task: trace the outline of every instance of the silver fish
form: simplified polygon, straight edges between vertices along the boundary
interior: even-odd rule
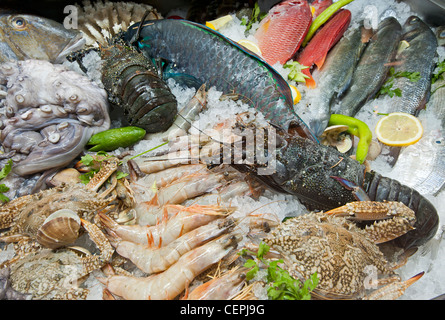
[[[309,121],[309,126],[313,131],[316,136],[320,136],[328,124],[331,112],[331,107],[337,98],[341,97],[350,86],[354,70],[368,41],[362,41],[362,33],[365,31],[362,25],[344,36],[334,48],[329,53],[323,66],[318,73],[317,77],[319,78],[318,85],[319,94],[314,102],[311,106],[311,114],[315,117]]]
[[[403,183],[416,190],[423,195],[429,194],[435,196],[444,188],[445,184],[445,130],[432,130],[417,143],[403,148],[393,169],[393,173],[400,173],[399,176],[404,177]],[[419,169],[419,163],[421,163],[421,169]]]
[[[432,94],[429,101],[428,100],[427,109],[433,113],[437,118],[441,120],[441,126],[445,131],[445,79],[440,79],[433,84],[431,90]]]
[[[81,49],[85,42],[80,32],[76,30],[71,30],[65,29],[63,25],[55,21],[48,19],[32,15],[10,14],[0,14],[0,63],[10,60],[22,60],[31,59],[46,60],[55,63],[62,63],[66,55],[73,51]]]
[[[397,54],[394,69],[394,73],[403,72],[420,72],[420,77],[416,82],[404,77],[395,78],[394,82],[393,89],[399,88],[401,91],[401,96],[394,96],[391,100],[391,104],[387,104],[387,110],[379,108],[379,112],[387,113],[394,112],[405,112],[416,116],[420,110],[424,108],[429,98],[431,87],[431,79],[435,64],[437,53],[437,42],[436,37],[432,30],[418,16],[412,16],[408,18],[403,27],[402,41],[406,41],[409,45],[403,50]]]
[[[360,60],[353,75],[351,86],[342,99],[339,105],[335,107],[332,113],[338,113],[350,116],[354,116],[366,102],[374,96],[380,88],[385,80],[390,67],[388,63],[394,59],[400,39],[402,28],[398,21],[392,17],[388,17],[379,24],[377,32],[373,35]]]

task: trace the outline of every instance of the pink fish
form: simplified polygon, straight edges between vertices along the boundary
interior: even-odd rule
[[[328,20],[314,36],[299,55],[297,60],[301,65],[312,67],[313,63],[319,68],[321,68],[329,51],[340,39],[350,24],[351,18],[351,11],[344,9],[337,11],[333,17]],[[315,88],[316,84],[310,73],[310,68],[301,71],[306,75],[311,78],[306,79],[306,85],[310,88]]]
[[[305,37],[312,21],[312,16],[309,4],[306,0],[286,0],[271,8],[266,17],[261,22],[258,29],[254,35],[258,42],[259,47],[266,62],[272,65],[278,62],[282,64],[286,63],[296,53]]]

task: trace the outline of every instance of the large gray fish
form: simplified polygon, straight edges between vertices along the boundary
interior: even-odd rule
[[[410,16],[404,24],[402,39],[409,44],[405,49],[397,54],[394,69],[394,73],[403,72],[420,72],[420,78],[415,82],[405,77],[401,77],[394,79],[393,89],[399,88],[401,91],[401,96],[395,96],[391,99],[391,103],[387,104],[386,108],[379,108],[379,112],[387,113],[394,112],[405,112],[416,116],[420,110],[424,108],[430,94],[431,86],[431,78],[434,70],[437,53],[437,41],[434,33],[418,16]]]
[[[362,25],[344,36],[334,48],[329,53],[323,66],[318,73],[318,89],[320,93],[314,102],[311,106],[311,113],[314,117],[308,122],[309,126],[313,131],[316,136],[320,136],[326,127],[329,121],[331,112],[331,107],[337,98],[341,97],[350,86],[354,70],[368,41],[362,40],[362,36],[364,29]]]
[[[179,75],[182,79],[187,78],[198,83],[197,87],[204,83],[209,87],[215,86],[217,90],[227,93],[233,93],[237,94],[253,107],[261,112],[270,123],[283,130],[317,141],[312,132],[295,112],[290,89],[285,79],[261,58],[232,41],[211,29],[199,24],[185,20],[166,19],[145,22],[141,29],[137,23],[129,28],[124,39],[132,43],[137,38],[139,47],[144,54],[153,59],[161,59],[167,63],[169,73],[174,76]]]
[[[377,32],[373,35],[360,60],[353,75],[351,86],[342,99],[339,105],[335,107],[332,113],[337,113],[350,116],[354,116],[366,102],[374,96],[383,84],[387,76],[390,66],[388,65],[395,57],[402,32],[402,28],[398,21],[392,17],[388,17],[379,23]]]
[[[435,82],[432,86],[432,94],[428,102],[427,107],[429,111],[436,115],[436,118],[441,120],[441,126],[445,132],[445,79],[440,79]]]
[[[46,60],[55,63],[62,63],[66,55],[73,51],[80,49],[84,44],[81,33],[76,30],[71,30],[67,29],[61,24],[52,20],[32,15],[10,14],[0,13],[0,63],[10,60],[22,60],[31,59]]]
[[[436,195],[445,188],[445,78],[435,82],[432,88],[432,94],[426,106],[426,110],[421,111],[432,115],[440,121],[440,126],[441,130],[435,130],[416,144],[407,147],[401,154],[398,160],[395,168],[400,167],[408,168],[411,165],[418,165],[419,157],[425,156],[427,160],[423,162],[422,171],[410,176],[411,181],[410,185],[422,194],[431,194]]]

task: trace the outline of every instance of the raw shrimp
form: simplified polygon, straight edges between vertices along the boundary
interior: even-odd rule
[[[233,208],[225,208],[217,206],[196,206],[186,207],[180,206],[181,210],[171,218],[162,220],[159,224],[152,226],[128,225],[121,225],[114,221],[103,213],[98,214],[101,222],[106,228],[113,232],[124,240],[147,245],[154,247],[160,247],[173,241],[182,235],[198,227],[206,224],[216,219],[233,211]]]
[[[182,256],[177,262],[164,272],[143,278],[137,277],[115,275],[108,278],[103,278],[99,279],[106,287],[110,292],[127,300],[146,300],[150,299],[157,300],[172,299],[179,295],[193,280],[197,276],[209,267],[222,259],[232,251],[237,245],[237,238],[230,234],[227,234],[204,245],[194,249]]]
[[[192,174],[198,172],[206,172],[207,168],[206,165],[200,164],[190,165],[179,166],[171,168],[147,175],[141,178],[136,181],[131,183],[131,188],[135,194],[135,199],[137,203],[151,200],[154,196],[158,189],[162,188],[187,175]]]
[[[186,297],[187,300],[229,300],[238,294],[244,285],[246,276],[247,268],[242,268],[238,269],[229,271],[221,277],[216,277],[211,280],[206,282],[192,290]]]
[[[157,203],[160,207],[165,204],[178,204],[183,202],[188,199],[190,199],[203,194],[219,187],[224,178],[223,174],[203,173],[195,173],[187,176],[159,190],[157,194]]]
[[[253,190],[249,184],[244,181],[237,181],[224,186],[222,189],[215,193],[207,193],[195,198],[187,200],[181,204],[185,206],[190,206],[195,204],[202,205],[211,205],[216,203],[221,206],[230,206],[230,201],[233,197],[238,196],[251,195]],[[134,208],[136,212],[137,222],[140,225],[156,225],[164,216],[170,216],[177,212],[178,207],[169,205],[160,206],[150,201],[146,201],[137,204]]]
[[[233,219],[228,218],[226,219],[220,219],[208,224],[195,229],[186,233],[166,246],[159,248],[151,248],[144,245],[122,240],[116,235],[111,234],[109,238],[112,244],[120,255],[130,260],[141,270],[149,274],[162,272],[167,269],[176,262],[185,253],[231,230],[234,225]]]
[[[236,181],[238,182],[231,183],[225,186],[220,190],[216,193],[211,193],[205,194],[199,197],[185,201],[183,204],[187,206],[192,204],[207,205],[211,204],[218,203],[218,205],[224,205],[230,202],[230,200],[237,196],[250,196],[252,193],[252,188],[247,182],[243,181]]]

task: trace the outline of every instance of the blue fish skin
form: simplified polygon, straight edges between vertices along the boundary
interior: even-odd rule
[[[153,59],[161,59],[167,62],[170,71],[179,74],[189,75],[204,83],[209,87],[213,87],[225,93],[237,93],[250,105],[261,112],[272,125],[287,132],[291,132],[318,142],[316,138],[309,128],[294,111],[291,91],[285,79],[263,60],[256,55],[244,49],[236,43],[217,32],[200,24],[185,20],[164,19],[144,22],[137,45],[144,54]],[[124,39],[130,42],[138,30],[139,22],[128,29]]]

